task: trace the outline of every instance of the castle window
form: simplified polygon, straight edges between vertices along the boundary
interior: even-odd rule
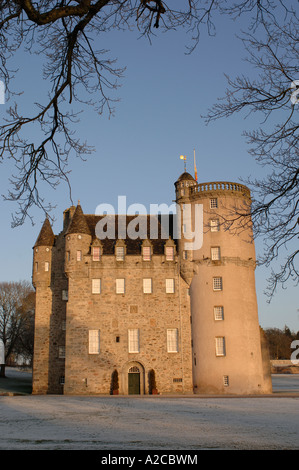
[[[101,292],[101,279],[92,279],[92,294],[100,294]]]
[[[77,256],[76,257],[77,261],[81,261],[82,259],[82,251],[81,250],[77,250]]]
[[[220,229],[219,219],[211,219],[210,222],[210,228],[211,232],[218,232]]]
[[[186,250],[184,250],[183,253],[183,259],[186,260],[188,259],[188,254]]]
[[[229,386],[229,377],[228,375],[224,375],[223,378],[223,385],[225,386]]]
[[[211,259],[214,261],[219,260],[221,259],[220,254],[220,247],[212,247],[211,250]]]
[[[70,261],[70,251],[67,251],[66,254],[66,261]]]
[[[144,246],[142,249],[143,256],[143,260],[146,261],[150,261],[151,259],[151,247],[147,246]]]
[[[174,259],[174,247],[166,247],[166,261],[173,261]]]
[[[63,346],[59,346],[58,354],[59,358],[65,358],[65,347]]]
[[[65,383],[65,376],[60,376],[59,379],[59,383],[60,385],[64,385]]]
[[[143,293],[149,294],[152,293],[152,279],[150,278],[144,278],[143,281]]]
[[[222,283],[222,277],[214,277],[213,280],[213,290],[216,291],[222,291],[223,286]]]
[[[117,246],[116,249],[116,261],[124,261],[125,253],[125,248],[122,246]]]
[[[214,306],[214,319],[217,320],[224,320],[224,311],[223,306]]]
[[[177,353],[178,351],[178,329],[167,329],[167,352]]]
[[[62,290],[62,300],[67,301],[68,301],[68,291],[66,290]]]
[[[45,262],[45,271],[48,272],[49,270],[49,262]]]
[[[35,262],[35,272],[38,272],[38,262]]]
[[[98,330],[89,330],[89,354],[99,354],[100,352],[100,331]]]
[[[166,279],[166,293],[174,293],[175,291],[175,280],[173,279]]]
[[[92,257],[93,261],[100,261],[100,257],[101,253],[100,251],[100,247],[94,246],[92,249]]]
[[[139,337],[139,329],[129,329],[128,332],[128,352],[131,353],[138,353],[140,352]]]
[[[211,199],[210,200],[210,207],[211,209],[218,208],[218,200],[217,198],[213,198]]]
[[[119,294],[124,294],[125,292],[125,279],[121,278],[123,279],[116,279],[116,293]]]
[[[215,340],[216,355],[217,357],[221,356],[225,356],[226,355],[225,346],[225,338],[223,337],[216,337]]]

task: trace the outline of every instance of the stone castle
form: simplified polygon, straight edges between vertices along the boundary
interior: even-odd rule
[[[115,215],[115,232],[113,237],[97,237],[97,227],[105,222],[104,215],[84,215],[80,204],[64,211],[63,230],[54,236],[49,220],[45,220],[33,249],[33,282],[36,292],[35,335],[33,372],[33,394],[85,394],[90,395],[116,393],[123,394],[264,394],[272,391],[269,363],[263,332],[259,326],[255,284],[255,251],[250,223],[239,216],[244,206],[250,207],[250,192],[246,186],[234,183],[216,182],[198,184],[186,170],[175,183],[177,217],[169,216],[168,234],[161,216],[156,218],[156,236],[153,238],[152,216]],[[129,237],[127,228],[133,225],[137,234],[137,222],[145,227],[145,236]],[[197,229],[200,243],[191,246]],[[193,230],[186,230],[186,220]]]

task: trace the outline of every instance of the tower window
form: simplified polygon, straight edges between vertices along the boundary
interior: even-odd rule
[[[211,219],[210,222],[210,228],[211,232],[218,232],[220,229],[219,219]]]
[[[214,261],[219,260],[221,259],[220,254],[220,247],[212,247],[211,250],[211,259]]]
[[[222,291],[223,286],[222,281],[222,277],[214,277],[213,280],[213,290],[216,291]]]
[[[49,270],[49,262],[45,262],[45,271],[48,272]]]
[[[224,320],[224,311],[223,306],[214,306],[214,319],[217,320]]]
[[[81,261],[82,259],[82,251],[81,250],[77,250],[77,258],[76,256],[77,261]]]
[[[226,355],[225,346],[225,338],[223,337],[216,337],[215,340],[216,355],[217,357],[221,356],[225,356]]]
[[[216,198],[211,198],[210,201],[210,207],[211,209],[218,208],[218,199]]]

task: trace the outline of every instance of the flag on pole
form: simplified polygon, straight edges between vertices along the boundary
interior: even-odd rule
[[[195,179],[197,182],[197,171],[195,157],[195,148],[194,151],[194,167]]]

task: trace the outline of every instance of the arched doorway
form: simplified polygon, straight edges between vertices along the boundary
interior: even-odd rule
[[[145,395],[145,371],[144,367],[142,363],[137,361],[127,361],[123,366],[120,372],[120,393],[125,395],[132,394],[136,394]]]
[[[140,394],[140,370],[138,366],[132,366],[128,371],[128,394]]]

